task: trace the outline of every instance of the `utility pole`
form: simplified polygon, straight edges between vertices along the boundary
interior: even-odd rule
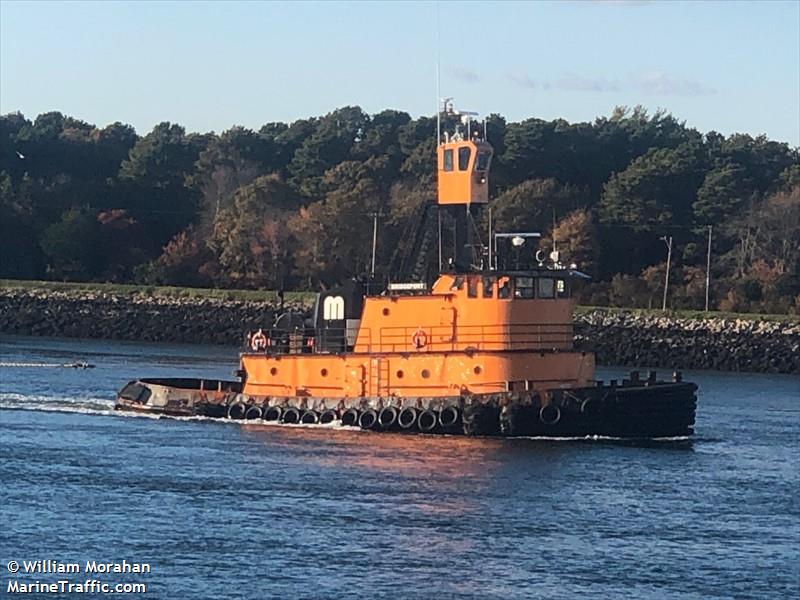
[[[377,232],[378,224],[378,220],[379,212],[375,211],[373,214],[373,235],[372,244],[371,265],[371,269],[370,274],[373,278],[375,274],[376,262]]]
[[[672,236],[663,236],[659,238],[667,244],[668,252],[666,270],[665,283],[662,306],[662,310],[666,312],[667,304],[667,297],[669,281],[669,276],[671,263],[671,259],[672,245],[673,240]]]
[[[705,312],[709,312],[709,300],[710,278],[711,253],[712,235],[712,226],[708,225],[708,240],[707,253],[706,278],[705,301]]]

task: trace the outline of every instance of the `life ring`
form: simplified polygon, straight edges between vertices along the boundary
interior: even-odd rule
[[[256,333],[252,336],[250,344],[252,350],[257,352],[267,349],[268,341],[266,336],[260,328]]]
[[[418,328],[416,332],[412,335],[411,342],[415,349],[419,350],[427,345],[427,335],[422,328]]]

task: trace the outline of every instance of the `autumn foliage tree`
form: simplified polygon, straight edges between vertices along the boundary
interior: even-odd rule
[[[345,106],[327,114],[285,123],[271,121],[256,129],[234,127],[221,133],[189,133],[178,123],[162,122],[141,136],[122,122],[100,127],[55,111],[29,119],[18,113],[0,116],[0,277],[68,279],[257,288],[314,289],[370,270],[373,217],[378,214],[377,275],[390,276],[396,249],[408,246],[415,221],[436,195],[436,119],[389,109],[370,115],[358,106]],[[713,231],[711,306],[735,310],[800,311],[800,191],[800,154],[797,148],[758,135],[701,133],[664,111],[650,113],[642,107],[617,107],[611,114],[583,123],[533,118],[511,123],[496,113],[487,118],[488,138],[495,150],[490,179],[491,203],[495,231],[541,231],[543,247],[557,246],[565,263],[576,263],[596,278],[582,293],[582,302],[658,307],[663,285],[665,250],[661,236],[674,237],[669,306],[701,308],[705,294],[705,252],[709,226]],[[484,211],[478,231],[486,232],[488,211]],[[445,116],[444,126],[451,129],[454,118]]]

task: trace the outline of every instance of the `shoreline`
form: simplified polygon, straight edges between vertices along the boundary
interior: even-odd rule
[[[277,305],[272,297],[262,300],[110,293],[82,290],[59,291],[28,288],[1,288],[0,293],[0,333],[32,336],[240,346],[246,331],[272,324]],[[771,317],[765,320],[716,317],[702,319],[648,314],[634,310],[578,308],[575,318],[576,342],[596,352],[598,364],[631,367],[650,367],[675,370],[698,369],[744,372],[800,374],[800,322],[787,316],[785,321]],[[284,307],[308,311],[308,298],[296,294]]]

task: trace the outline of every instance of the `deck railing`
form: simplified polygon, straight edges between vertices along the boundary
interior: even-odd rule
[[[253,335],[248,337],[246,351],[279,355],[288,354],[310,354],[352,352],[359,353],[471,351],[494,351],[571,349],[573,345],[573,323],[515,324],[413,326],[407,327],[383,327],[373,331],[369,328],[348,329],[342,328],[331,328],[316,330],[263,330],[266,344],[255,344]]]

